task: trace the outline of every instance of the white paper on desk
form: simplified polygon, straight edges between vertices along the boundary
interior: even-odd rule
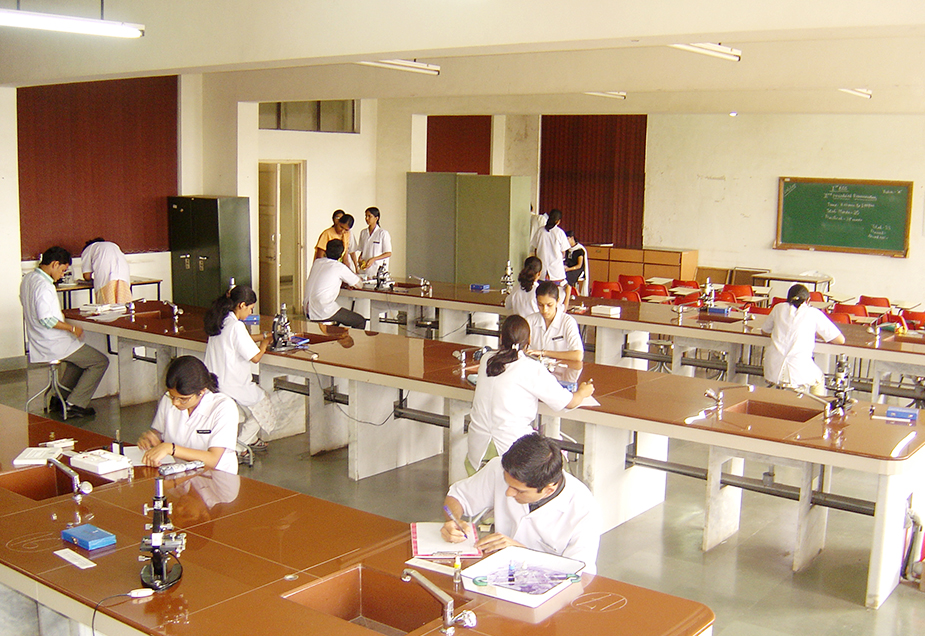
[[[123,446],[123,455],[131,461],[133,466],[143,466],[145,465],[142,460],[144,453],[138,446]],[[176,461],[174,457],[168,455],[161,459],[161,465],[173,463]]]
[[[123,312],[105,312],[107,313],[96,315],[82,315],[83,318],[94,321],[101,322],[105,323],[114,321],[119,318],[124,316],[126,314]]]
[[[600,406],[600,404],[593,396],[588,396],[577,406],[581,407]]]
[[[412,545],[414,557],[423,558],[453,558],[457,552],[464,558],[482,557],[482,552],[474,545],[478,538],[474,528],[466,541],[459,543],[449,543],[442,538],[440,531],[444,524],[440,522],[417,522],[412,524]]]

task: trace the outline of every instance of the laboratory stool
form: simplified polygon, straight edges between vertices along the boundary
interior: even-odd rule
[[[248,445],[241,442],[236,439],[236,447],[235,449],[239,465],[246,465],[252,468],[254,463],[254,452]],[[249,411],[235,401],[239,415],[238,422],[239,432],[241,424],[250,416]]]
[[[47,365],[49,376],[47,385],[27,400],[25,409],[28,413],[30,403],[41,395],[44,396],[43,412],[47,413],[50,408],[50,403],[52,396],[56,396],[60,401],[62,412],[62,416],[66,421],[68,414],[68,409],[65,397],[61,390],[71,393],[69,389],[60,383],[58,373],[60,364],[60,360],[53,360],[46,363],[31,363],[30,366],[38,366]]]

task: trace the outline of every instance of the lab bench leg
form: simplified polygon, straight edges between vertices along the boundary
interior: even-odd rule
[[[744,458],[735,456],[722,447],[710,446],[707,473],[706,506],[702,550],[708,551],[725,541],[739,530],[742,492],[740,488],[729,486],[722,486],[721,481],[724,466],[728,461],[729,467],[727,471],[731,474],[740,475],[744,474]]]
[[[797,535],[792,567],[794,572],[800,571],[809,565],[815,557],[824,548],[826,534],[828,509],[826,507],[813,505],[811,501],[815,485],[823,492],[828,492],[831,486],[831,467],[804,462],[801,467],[801,477]]]
[[[464,431],[465,419],[471,408],[471,403],[464,401],[447,398],[445,402],[445,412],[449,417],[450,424],[449,433],[448,483],[452,484],[468,476],[464,464],[468,449],[467,436]]]

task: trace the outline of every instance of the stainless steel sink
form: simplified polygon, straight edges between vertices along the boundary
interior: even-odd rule
[[[288,600],[355,624],[375,633],[396,636],[410,633],[436,620],[442,624],[443,606],[436,599],[419,585],[402,582],[399,577],[360,564],[299,587],[282,596]],[[448,592],[458,606],[466,602],[466,598]]]
[[[745,414],[775,419],[799,422],[806,422],[822,413],[822,409],[802,407],[776,403],[753,400],[745,400],[745,401],[724,407],[724,411],[728,412]]]

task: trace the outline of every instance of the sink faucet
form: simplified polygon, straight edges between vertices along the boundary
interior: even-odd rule
[[[858,401],[853,398],[849,398],[846,394],[840,397],[838,395],[834,398],[828,398],[815,395],[799,387],[786,387],[797,393],[800,398],[804,397],[808,397],[824,405],[824,416],[827,421],[834,415],[844,416],[849,409]]]
[[[755,385],[749,384],[742,384],[722,388],[718,392],[711,388],[707,389],[703,395],[715,401],[715,407],[720,411],[723,407],[723,403],[725,392],[733,389],[746,388],[750,392],[754,392],[755,389]]]
[[[477,623],[476,615],[471,610],[464,610],[454,617],[454,599],[417,571],[409,568],[404,568],[401,578],[403,582],[410,582],[412,578],[444,605],[442,633],[448,636],[453,636],[456,624],[469,628],[475,627]]]
[[[55,458],[48,458],[48,465],[54,466],[68,476],[72,482],[72,489],[75,501],[79,503],[82,499],[82,495],[89,494],[92,490],[92,484],[86,481],[81,482],[78,474],[71,468]]]
[[[165,300],[164,303],[172,309],[173,315],[175,319],[179,315],[184,313],[183,309],[179,307],[175,304],[169,300]]]

